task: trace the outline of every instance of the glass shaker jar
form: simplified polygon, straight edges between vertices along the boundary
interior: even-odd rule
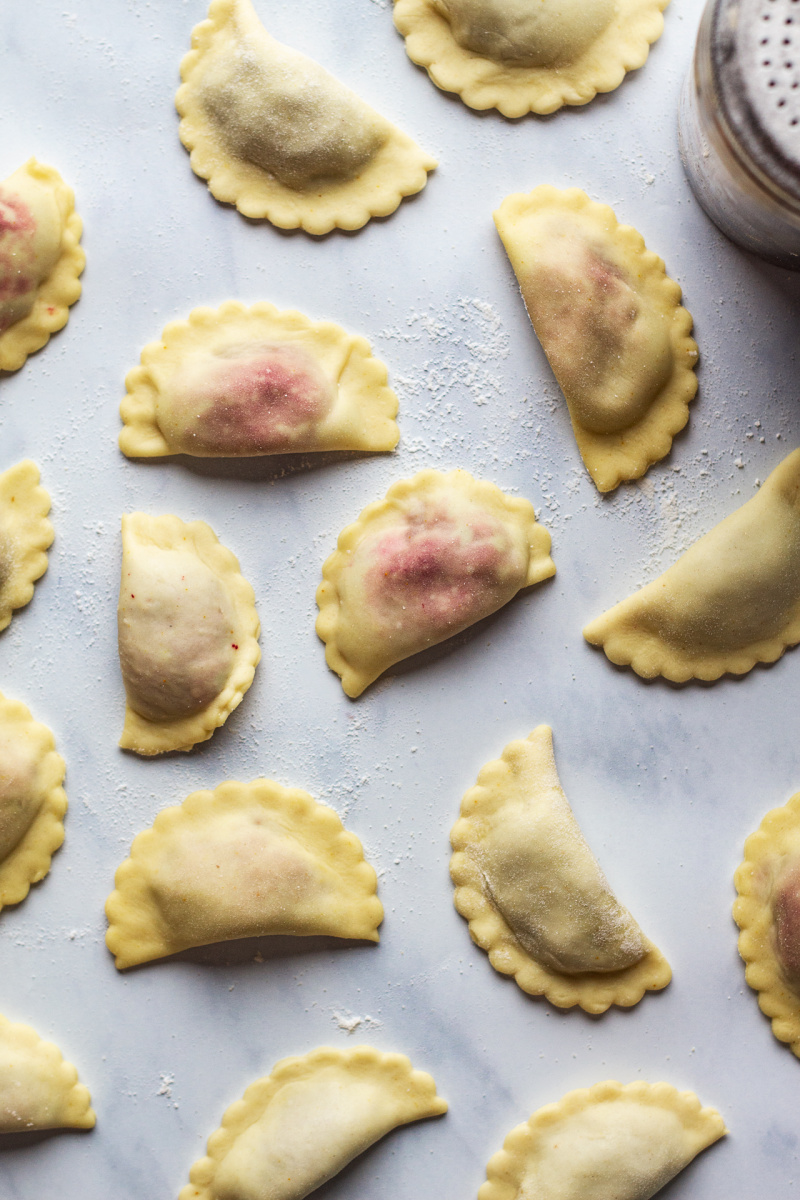
[[[700,25],[693,66],[687,78],[679,107],[679,138],[684,166],[695,194],[708,215],[729,238],[759,256],[781,266],[800,271],[800,0],[708,0]]]

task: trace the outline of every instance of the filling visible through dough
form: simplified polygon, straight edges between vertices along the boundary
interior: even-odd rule
[[[38,785],[36,763],[32,760],[30,750],[20,741],[18,733],[0,732],[0,864],[4,861],[22,840],[39,812],[43,801]]]
[[[782,870],[772,897],[772,907],[774,942],[775,953],[787,982],[796,994],[800,996],[800,860],[796,857],[792,857]]]
[[[497,62],[519,67],[543,67],[574,62],[609,24],[615,12],[615,0],[433,0],[433,5],[449,23],[455,40],[461,47]]]
[[[54,268],[61,253],[62,226],[59,209],[51,189],[32,179],[22,168],[0,184],[0,333],[29,314],[33,307],[38,287]]]
[[[228,454],[287,451],[329,413],[335,400],[335,387],[309,351],[298,345],[247,342],[210,353],[193,354],[181,367],[157,401],[157,419],[161,431],[175,450],[214,452]]]
[[[224,588],[207,565],[189,551],[149,547],[132,554],[121,597],[119,615],[119,656],[129,705],[144,718],[155,721],[193,715],[208,706],[223,689],[231,672],[237,647],[231,640],[234,624],[233,608]]]

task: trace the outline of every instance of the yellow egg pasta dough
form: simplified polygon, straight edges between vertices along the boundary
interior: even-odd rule
[[[27,605],[33,597],[35,582],[47,571],[48,559],[47,552],[54,539],[53,527],[47,516],[50,510],[50,496],[41,485],[38,467],[30,460],[24,460],[0,474],[0,631],[7,627],[15,610]]]
[[[191,165],[218,200],[234,204],[247,218],[265,218],[282,229],[301,227],[311,234],[325,234],[335,227],[350,230],[361,228],[371,217],[392,214],[404,197],[421,191],[436,161],[313,60],[275,41],[261,23],[250,0],[212,0],[208,18],[193,29],[192,48],[180,64],[183,83],[176,96],[181,139],[191,154]]]
[[[697,345],[691,337],[692,317],[681,304],[681,287],[666,275],[663,260],[646,249],[641,235],[630,226],[619,225],[611,208],[595,202],[577,188],[561,190],[543,184],[530,193],[507,196],[493,217],[513,268],[532,323],[567,402],[576,441],[587,470],[601,493],[612,490],[624,481],[641,477],[649,467],[669,453],[674,436],[688,421],[688,406],[696,392]]]
[[[14,1133],[61,1128],[92,1129],[96,1121],[88,1089],[79,1083],[76,1067],[64,1060],[58,1048],[52,1043],[44,1041],[28,1025],[13,1023],[0,1015],[0,1133]]]
[[[390,451],[400,437],[395,420],[399,401],[387,384],[387,367],[373,356],[366,338],[351,335],[333,322],[314,323],[297,311],[280,312],[266,301],[249,307],[231,300],[216,310],[201,308],[193,310],[187,321],[172,322],[164,330],[160,341],[143,348],[140,365],[127,373],[127,394],[121,408],[124,425],[119,446],[128,456],[155,457],[180,453],[198,456],[247,456],[333,450]]]

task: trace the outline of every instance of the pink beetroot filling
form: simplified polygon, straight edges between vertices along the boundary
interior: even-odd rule
[[[0,187],[0,332],[19,318],[11,305],[8,313],[3,313],[3,306],[9,301],[15,300],[31,292],[36,285],[34,240],[36,231],[36,222],[32,213],[22,199]]]

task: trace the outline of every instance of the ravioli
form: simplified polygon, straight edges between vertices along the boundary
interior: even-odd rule
[[[38,468],[31,460],[24,460],[0,474],[0,631],[6,628],[11,620],[13,611],[27,605],[33,597],[35,582],[46,572],[48,563],[47,551],[53,541],[55,531],[47,517],[50,508],[50,496],[39,484],[40,476]]]
[[[515,1128],[506,1138],[503,1149],[488,1162],[487,1179],[478,1192],[478,1200],[527,1200],[535,1196],[555,1200],[625,1200],[648,1200],[704,1150],[728,1132],[720,1115],[714,1108],[702,1107],[693,1091],[679,1092],[666,1082],[651,1084],[639,1081],[626,1085],[610,1081],[567,1093],[558,1102],[539,1109],[527,1122]]]
[[[327,665],[340,676],[345,694],[354,698],[393,664],[430,646],[436,645],[504,606],[520,590],[552,576],[556,569],[549,555],[551,535],[536,521],[533,507],[527,500],[508,496],[490,482],[478,481],[463,469],[444,474],[432,469],[392,485],[384,500],[369,505],[339,536],[337,549],[323,564],[323,580],[317,591],[317,633],[326,646]]]
[[[260,22],[249,0],[212,0],[208,19],[193,29],[192,48],[180,64],[183,83],[176,96],[182,142],[191,153],[191,165],[218,200],[234,204],[247,218],[265,218],[282,229],[301,227],[311,234],[325,234],[335,227],[352,230],[362,227],[371,217],[392,214],[404,197],[421,191],[437,162],[318,64],[273,39]]]
[[[261,655],[257,641],[260,631],[252,587],[240,574],[238,559],[218,541],[210,527],[200,520],[186,524],[174,515],[152,517],[140,512],[122,516],[123,555],[118,613],[119,657],[127,699],[125,722],[120,746],[147,755],[190,749],[197,743],[208,739],[238,705],[251,684]]]
[[[334,450],[389,451],[396,445],[399,435],[395,419],[399,401],[387,384],[387,367],[373,356],[368,342],[330,322],[314,323],[297,311],[281,312],[265,301],[250,308],[230,300],[219,309],[197,308],[186,321],[168,324],[159,342],[144,347],[140,363],[126,378],[127,394],[121,408],[124,425],[119,446],[128,456],[153,457],[181,453],[198,456],[247,456]]]
[[[451,875],[456,888],[454,900],[457,910],[468,920],[471,937],[486,952],[495,970],[514,976],[520,988],[533,995],[543,995],[563,1008],[577,1004],[590,1013],[603,1013],[612,1004],[628,1006],[638,1003],[645,991],[661,989],[671,981],[670,967],[660,952],[643,934],[629,912],[619,903],[583,837],[559,781],[553,754],[552,729],[542,724],[525,739],[508,743],[501,757],[482,768],[477,783],[463,798],[460,818],[451,831]]]
[[[116,889],[105,904],[109,925],[106,942],[120,970],[193,947],[231,939],[274,934],[300,936],[319,935],[376,941],[384,910],[376,895],[376,872],[365,862],[359,838],[345,831],[337,814],[300,789],[288,789],[271,780],[259,779],[249,783],[225,782],[212,791],[193,792],[180,806],[161,811],[152,828],[136,836],[130,856],[116,872]]]
[[[550,113],[565,105],[584,105],[598,93],[618,88],[627,71],[640,68],[647,59],[650,45],[662,35],[665,0],[395,0],[394,23],[405,39],[407,53],[414,62],[426,68],[432,81],[442,90],[458,93],[465,103],[476,110],[496,108],[507,117]]]
[[[74,210],[74,194],[56,171],[32,158],[0,184],[0,371],[15,371],[24,364],[28,356],[44,346],[52,334],[65,326],[70,308],[82,293],[79,278],[85,264],[85,255],[79,244],[83,222]]]
[[[67,808],[67,799],[62,785],[65,773],[64,759],[55,751],[55,742],[51,730],[34,720],[24,704],[6,698],[0,693],[0,907],[21,902],[27,896],[31,884],[40,881],[49,872],[53,853],[61,846],[64,838],[63,818]]]
[[[698,541],[664,574],[587,625],[583,632],[588,643],[601,646],[612,663],[631,666],[643,678],[662,676],[677,683],[696,678],[712,682],[725,673],[745,674],[759,662],[772,663],[800,640],[800,448],[781,461],[754,496]]]
[[[77,1081],[79,1077],[74,1066],[64,1060],[58,1048],[52,1043],[44,1041],[28,1025],[12,1023],[0,1015],[0,1134],[63,1128],[89,1129],[94,1127],[96,1119],[88,1089]]]
[[[778,1040],[789,1044],[794,1054],[800,1057],[800,796],[799,792],[783,807],[772,810],[764,818],[757,832],[746,839],[744,860],[736,870],[735,881],[738,896],[733,909],[734,918],[740,929],[739,952],[746,965],[746,981],[757,992],[760,1009],[771,1019],[773,1033]]]
[[[431,1075],[414,1069],[406,1056],[380,1052],[366,1045],[343,1051],[323,1046],[301,1057],[286,1058],[277,1063],[270,1075],[250,1085],[241,1099],[227,1109],[220,1128],[208,1140],[208,1156],[195,1162],[190,1173],[191,1183],[181,1190],[180,1200],[302,1200],[395,1127],[446,1113],[448,1104],[437,1095]]]
[[[544,184],[529,194],[516,193],[506,198],[493,217],[515,273],[534,329],[566,399],[577,444],[587,470],[601,493],[615,489],[621,481],[640,478],[652,464],[668,454],[674,436],[688,421],[688,406],[696,392],[697,345],[690,336],[692,317],[681,305],[681,287],[666,275],[663,261],[645,248],[641,235],[631,227],[619,225],[611,208],[594,202],[580,189],[559,190]]]

